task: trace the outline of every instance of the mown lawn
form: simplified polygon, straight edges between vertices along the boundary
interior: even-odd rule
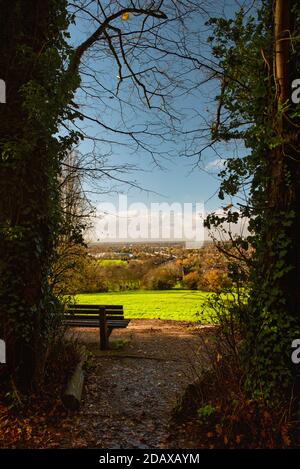
[[[103,266],[120,265],[127,264],[127,260],[121,259],[98,259],[97,258],[96,263]]]
[[[204,292],[185,290],[155,291],[139,291],[101,293],[93,294],[80,294],[76,296],[77,303],[104,304],[120,304],[124,306],[125,317],[130,318],[156,319],[190,321],[198,321],[202,323],[210,323],[211,312],[204,303],[211,293]]]

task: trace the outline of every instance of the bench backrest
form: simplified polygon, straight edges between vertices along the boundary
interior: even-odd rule
[[[65,313],[65,317],[85,319],[89,319],[95,317],[95,316],[99,317],[99,312],[100,308],[105,308],[106,316],[107,319],[120,319],[124,318],[124,313],[122,305],[102,305],[80,304],[76,304],[69,306]]]

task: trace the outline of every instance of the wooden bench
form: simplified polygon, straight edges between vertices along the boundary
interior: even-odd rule
[[[114,328],[126,328],[130,320],[124,319],[123,305],[102,305],[80,304],[76,304],[70,306],[66,311],[64,317],[64,322],[67,326],[74,327],[100,327],[100,349],[104,350],[108,349],[109,337]]]

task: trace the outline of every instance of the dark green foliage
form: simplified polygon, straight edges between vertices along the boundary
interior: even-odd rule
[[[221,175],[220,199],[237,195],[242,188],[248,192],[248,202],[237,212],[229,211],[221,218],[213,214],[207,218],[207,227],[216,226],[225,221],[235,222],[241,217],[250,217],[250,236],[245,240],[237,240],[235,245],[243,243],[254,250],[249,280],[250,298],[247,311],[242,311],[240,316],[243,338],[243,364],[246,371],[246,387],[254,397],[263,397],[271,402],[282,398],[295,383],[295,370],[290,360],[292,339],[300,335],[299,268],[299,223],[300,219],[299,206],[299,154],[295,147],[299,141],[297,127],[299,118],[292,104],[281,105],[276,99],[277,86],[273,73],[273,53],[274,41],[273,34],[272,1],[263,3],[255,18],[246,16],[242,9],[233,20],[216,19],[210,21],[215,27],[215,37],[211,39],[214,46],[214,54],[224,72],[222,92],[219,98],[219,118],[212,130],[213,138],[222,141],[238,140],[244,144],[249,153],[243,158],[230,158]],[[290,44],[294,75],[290,79],[300,76],[299,63],[299,37],[300,27],[299,6],[294,6],[293,27]]]
[[[7,343],[8,365],[19,386],[24,389],[41,379],[49,341],[53,335],[59,315],[59,304],[50,291],[48,280],[55,245],[60,228],[59,192],[58,179],[60,171],[60,163],[69,149],[80,137],[73,132],[63,137],[57,135],[61,122],[76,118],[68,107],[79,82],[78,74],[70,76],[66,71],[66,65],[72,52],[66,41],[66,31],[72,19],[66,12],[67,1],[63,0],[45,0],[24,2],[15,0],[11,2],[0,1],[0,67],[5,77],[7,86],[7,104],[1,106],[0,111],[1,126],[0,131],[0,309],[1,332]]]

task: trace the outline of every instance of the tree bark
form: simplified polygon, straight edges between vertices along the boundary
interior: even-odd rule
[[[292,270],[276,280],[272,287],[278,287],[285,299],[287,312],[296,315],[300,313],[300,293],[298,284],[300,280],[300,250],[299,246],[300,230],[300,161],[297,146],[299,142],[299,133],[296,129],[295,122],[288,116],[286,111],[282,111],[283,107],[290,104],[291,86],[295,66],[291,54],[292,17],[290,0],[275,0],[274,5],[274,52],[273,65],[276,94],[274,98],[274,113],[272,121],[265,125],[271,125],[282,143],[273,150],[269,152],[267,165],[269,181],[266,190],[266,200],[267,208],[266,219],[271,221],[267,228],[262,243],[269,246],[278,244],[277,234],[284,230],[286,239],[291,241],[283,260],[286,266],[293,266]],[[271,247],[267,250],[262,263],[263,276],[268,276],[270,272],[274,271],[278,262],[278,246],[275,246],[275,251]],[[295,215],[290,226],[284,227],[285,220],[284,216],[293,211]]]
[[[292,240],[285,264],[293,266],[292,270],[283,280],[283,290],[286,295],[290,312],[294,315],[299,317],[300,311],[300,291],[299,287],[300,277],[300,249],[299,245],[300,231],[300,154],[298,150],[299,140],[299,119],[291,117],[284,111],[278,121],[278,132],[284,143],[274,151],[274,171],[272,176],[273,180],[271,195],[275,210],[294,212],[294,217],[292,223],[286,230],[287,239]],[[274,56],[275,80],[277,86],[276,105],[277,111],[287,104],[291,105],[291,86],[296,70],[296,63],[291,53],[292,47],[291,41],[295,25],[291,9],[292,5],[290,0],[275,0],[274,20],[275,52]],[[287,174],[291,176],[287,181]]]
[[[291,5],[290,0],[275,0],[274,17],[274,42],[275,46],[274,51],[275,78],[277,85],[277,99],[282,105],[290,96],[290,50],[291,28]]]
[[[43,137],[43,130],[39,124],[34,129],[24,104],[25,97],[22,93],[22,86],[32,81],[42,84],[44,71],[36,60],[36,54],[46,46],[50,17],[50,2],[46,0],[30,0],[25,2],[15,1],[0,1],[0,69],[7,86],[7,103],[0,108],[1,125],[0,130],[0,224],[0,316],[2,333],[7,345],[7,365],[19,389],[26,391],[30,389],[33,383],[38,381],[42,373],[44,352],[42,330],[43,317],[46,313],[46,308],[43,304],[47,282],[49,255],[51,248],[51,235],[49,231],[49,197],[51,197],[50,182],[48,174],[49,166],[46,141]],[[41,138],[35,138],[38,132]]]

